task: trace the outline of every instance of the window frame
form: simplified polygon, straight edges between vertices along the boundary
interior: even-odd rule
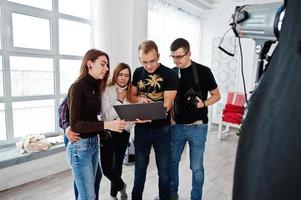
[[[13,121],[13,116],[12,103],[20,101],[43,100],[54,100],[55,126],[55,132],[48,133],[45,135],[55,135],[62,132],[58,125],[57,114],[57,110],[61,101],[66,95],[60,92],[60,68],[59,64],[61,59],[81,60],[82,56],[72,55],[67,55],[59,54],[59,19],[64,19],[87,24],[91,26],[90,39],[90,47],[93,48],[94,44],[93,10],[92,8],[94,0],[91,0],[91,18],[89,19],[69,15],[58,12],[58,0],[52,0],[52,10],[47,10],[4,0],[0,0],[0,32],[2,49],[0,49],[0,56],[2,56],[3,86],[3,90],[4,96],[0,96],[0,103],[4,103],[5,111],[6,135],[7,140],[0,141],[0,147],[3,146],[9,145],[19,140],[19,138],[14,138]],[[53,65],[54,93],[50,95],[26,96],[12,96],[11,85],[10,56],[21,56],[30,57],[51,58],[53,61]],[[18,47],[13,47],[12,20],[12,13],[17,13],[49,20],[50,40],[50,50],[37,49]]]

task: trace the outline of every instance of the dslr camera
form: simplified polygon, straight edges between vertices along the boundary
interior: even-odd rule
[[[188,111],[195,111],[197,108],[197,102],[198,102],[196,97],[200,97],[198,98],[202,99],[202,95],[201,91],[196,91],[192,88],[191,88],[184,94],[184,98],[185,102],[184,105],[184,109]]]

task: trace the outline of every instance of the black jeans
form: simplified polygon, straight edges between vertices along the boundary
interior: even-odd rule
[[[128,146],[130,133],[124,130],[122,133],[112,132],[111,133],[112,137],[108,137],[106,140],[102,140],[101,142],[100,149],[100,156],[103,173],[111,182],[111,188],[110,195],[115,197],[116,196],[118,191],[122,190],[124,186],[124,183],[121,177],[123,161],[127,145]]]

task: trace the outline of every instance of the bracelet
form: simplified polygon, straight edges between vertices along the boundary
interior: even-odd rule
[[[208,106],[206,105],[205,101],[202,101],[204,105],[203,108],[204,106],[204,108]]]

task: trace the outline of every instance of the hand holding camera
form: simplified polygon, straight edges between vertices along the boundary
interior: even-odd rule
[[[197,95],[196,100],[196,108],[201,108],[205,107],[205,104]]]
[[[185,102],[184,107],[187,111],[194,111],[199,108],[203,108],[207,106],[206,105],[202,99],[202,95],[201,91],[196,91],[192,88],[190,88],[184,95]]]

